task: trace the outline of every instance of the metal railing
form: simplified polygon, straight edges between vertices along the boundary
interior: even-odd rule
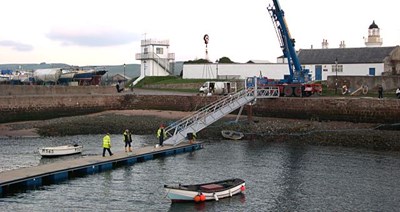
[[[251,102],[257,98],[279,98],[279,89],[276,87],[267,87],[269,88],[257,89],[245,89],[231,95],[222,98],[202,108],[190,115],[179,120],[168,126],[165,130],[169,138],[165,140],[164,144],[176,145],[185,140],[187,133],[196,133],[208,126],[237,109]]]

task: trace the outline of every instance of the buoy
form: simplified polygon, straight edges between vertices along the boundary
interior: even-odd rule
[[[244,185],[242,185],[240,189],[242,192],[246,190],[244,189],[246,189]]]
[[[206,200],[206,196],[204,194],[200,194],[200,201],[202,201],[202,202]]]
[[[201,199],[200,195],[196,195],[194,198],[195,203],[196,202],[200,202],[201,200]]]

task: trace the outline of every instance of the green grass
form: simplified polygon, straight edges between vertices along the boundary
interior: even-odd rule
[[[155,77],[146,77],[134,86],[137,88],[141,88],[145,86],[145,85],[154,84],[175,84],[194,83],[202,83],[208,80],[204,79],[183,79],[179,77],[175,76],[159,76]],[[179,89],[179,91],[182,91],[184,89]]]

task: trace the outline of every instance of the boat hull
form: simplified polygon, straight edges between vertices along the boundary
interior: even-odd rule
[[[221,133],[224,138],[235,140],[239,140],[243,138],[244,136],[244,134],[243,133],[229,130],[222,130]]]
[[[83,148],[83,146],[77,145],[64,145],[66,146],[48,147],[40,148],[39,150],[39,154],[43,157],[56,157],[68,155],[79,154],[82,152]]]
[[[192,185],[184,186],[186,185],[170,186],[166,185],[164,186],[167,193],[167,197],[173,202],[196,202],[195,198],[199,195],[204,195],[205,199],[201,201],[208,201],[213,200],[217,201],[223,198],[231,197],[240,193],[244,192],[245,188],[245,183],[243,180],[237,179],[233,185],[229,186],[221,186],[225,181],[214,182],[212,183],[195,185],[191,186]],[[187,190],[191,188],[190,187],[197,188],[192,190]],[[230,180],[233,182],[235,181]]]

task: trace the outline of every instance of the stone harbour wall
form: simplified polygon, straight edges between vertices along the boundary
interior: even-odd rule
[[[63,95],[80,94],[84,95],[93,94],[104,94],[108,93],[110,94],[115,93],[116,89],[114,86],[59,86],[55,86],[47,85],[49,86],[41,85],[0,85],[0,96],[28,95]]]
[[[60,95],[24,96],[0,96],[0,123],[28,120],[45,119],[65,116],[78,115],[103,111],[108,110],[129,110],[142,109],[182,111],[195,111],[206,105],[215,101],[220,97],[216,96],[204,97],[198,96],[166,95],[140,95],[132,94],[116,95],[114,90],[114,94],[100,94],[84,95],[80,94]],[[254,116],[317,120],[345,121],[356,122],[383,123],[400,123],[400,99],[354,98],[346,98],[312,97],[310,98],[289,98],[267,99],[258,99],[255,105],[251,106],[251,110]],[[243,115],[250,111],[250,106],[246,106],[246,110],[243,110]],[[233,113],[237,114],[238,110]]]

